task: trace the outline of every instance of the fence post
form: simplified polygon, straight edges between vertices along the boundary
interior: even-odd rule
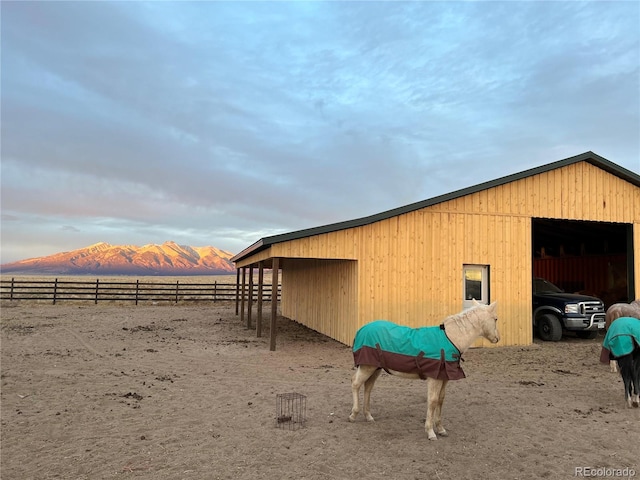
[[[175,302],[176,304],[178,303],[178,299],[179,285],[179,281],[180,280],[176,281]]]
[[[98,303],[99,287],[99,279],[96,279],[95,299],[94,303],[96,304]]]
[[[217,297],[217,281],[214,281],[213,297],[213,301],[215,304]]]
[[[58,279],[56,278],[54,282],[53,299],[53,303],[55,306],[56,302],[57,290],[57,285]]]
[[[138,305],[139,293],[139,279],[136,279],[136,283],[135,300],[135,305]]]
[[[11,282],[10,297],[10,301],[13,301],[14,283],[15,278],[13,277],[12,276]]]

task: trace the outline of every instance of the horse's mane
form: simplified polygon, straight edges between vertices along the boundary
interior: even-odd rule
[[[463,330],[468,329],[470,325],[474,325],[480,322],[484,319],[480,312],[485,312],[484,305],[477,305],[475,306],[463,311],[446,317],[443,322],[446,328],[447,324],[455,324],[459,328]]]

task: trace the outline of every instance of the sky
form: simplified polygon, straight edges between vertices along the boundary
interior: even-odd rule
[[[221,2],[2,1],[1,8],[1,264],[105,243],[141,246],[172,241],[182,245],[216,247],[236,254],[263,237],[364,217],[590,151],[636,173],[640,173],[640,2],[546,2],[309,1]]]

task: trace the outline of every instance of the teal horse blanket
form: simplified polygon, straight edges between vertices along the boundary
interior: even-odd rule
[[[636,345],[640,346],[640,319],[629,317],[620,317],[612,322],[608,330],[603,342],[600,360],[604,363],[608,363],[610,359],[620,357],[632,353]]]
[[[460,365],[461,355],[459,351],[447,336],[443,325],[434,327],[411,328],[383,320],[377,320],[361,327],[356,334],[353,347],[353,352],[355,365],[373,365],[386,371],[393,370],[405,373],[417,373],[422,379],[429,378],[454,380],[466,378]]]

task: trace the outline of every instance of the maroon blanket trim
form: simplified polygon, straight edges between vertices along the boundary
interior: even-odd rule
[[[413,356],[384,351],[377,344],[376,348],[365,346],[354,352],[354,362],[356,366],[361,365],[372,365],[383,369],[389,373],[389,370],[393,370],[406,373],[415,373],[419,375],[421,379],[430,378],[445,380],[458,380],[466,377],[460,365],[460,361],[450,362],[445,361],[445,354],[443,349],[441,352],[441,358],[437,359],[425,358],[423,355]]]

